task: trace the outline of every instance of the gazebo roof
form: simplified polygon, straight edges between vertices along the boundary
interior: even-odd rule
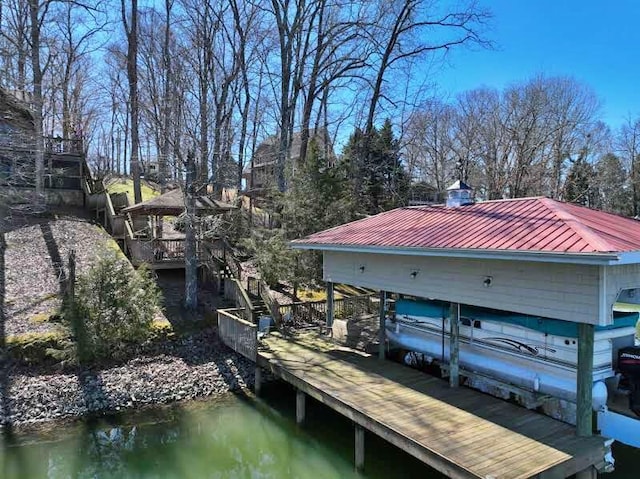
[[[146,201],[124,208],[122,212],[135,215],[179,216],[185,209],[185,198],[182,190],[178,188]],[[207,196],[196,196],[196,209],[198,213],[213,214],[221,213],[235,209],[236,207],[228,203],[213,199]]]
[[[450,208],[440,205],[400,208],[313,234],[292,242],[292,247],[304,249],[380,252],[424,255],[489,257],[494,256],[563,257],[567,259],[587,256],[610,260],[622,260],[621,256],[627,255],[630,262],[640,262],[640,221],[572,204],[541,197],[491,201]]]

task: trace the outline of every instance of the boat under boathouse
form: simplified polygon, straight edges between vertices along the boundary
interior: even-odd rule
[[[458,182],[450,189],[448,204],[400,208],[310,235],[291,243],[292,248],[322,251],[328,300],[327,323],[333,325],[332,299],[334,282],[381,291],[381,300],[392,296],[425,308],[445,305],[443,314],[420,313],[425,332],[440,323],[443,367],[453,388],[463,381],[472,385],[482,383],[500,391],[540,399],[532,407],[557,399],[572,412],[562,420],[575,424],[577,436],[591,436],[594,432],[640,447],[640,421],[630,405],[640,390],[632,377],[624,392],[620,385],[621,353],[634,350],[634,325],[640,306],[640,221],[542,197],[490,201],[473,203],[468,186]],[[479,373],[472,360],[500,350],[499,346],[481,349],[486,342],[474,324],[476,315],[482,323],[511,328],[511,335],[523,334],[521,344],[534,347],[545,340],[558,340],[567,357],[555,358],[543,354],[531,363],[515,354],[501,355],[502,366]],[[383,305],[380,316],[380,357],[391,343],[412,350],[399,333],[408,332],[404,339],[415,339],[419,351],[420,334],[410,335],[415,320],[393,325],[385,317]],[[503,372],[512,366],[526,369],[531,381],[519,384]],[[553,390],[549,386],[554,380],[540,374],[542,370],[561,371],[564,387]],[[597,422],[593,422],[593,411],[597,411]],[[413,316],[405,310],[405,318]]]

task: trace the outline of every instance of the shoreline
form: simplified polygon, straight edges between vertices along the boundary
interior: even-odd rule
[[[33,373],[23,367],[15,371],[3,371],[3,377],[0,383],[0,431],[9,428],[19,430],[67,420],[83,419],[187,401],[218,397],[226,393],[251,388],[254,380],[254,364],[225,346],[220,340],[213,327],[193,334],[165,342],[159,346],[157,353],[134,358],[119,365],[97,369],[83,369],[76,373],[62,372]]]

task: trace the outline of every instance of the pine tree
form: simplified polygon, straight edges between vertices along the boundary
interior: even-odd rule
[[[600,158],[596,165],[596,177],[600,198],[597,207],[609,212],[625,215],[632,215],[632,194],[628,175],[619,157],[611,153],[609,153]]]
[[[593,166],[589,163],[582,156],[573,162],[573,163],[565,181],[563,195],[563,200],[589,207],[595,207],[597,202],[597,185],[594,179],[595,174]]]
[[[349,179],[354,198],[365,214],[374,214],[406,204],[409,187],[409,177],[401,161],[399,143],[395,137],[391,122],[388,118],[379,130],[374,128],[367,137],[362,131],[356,130],[350,139],[343,153],[343,160]]]

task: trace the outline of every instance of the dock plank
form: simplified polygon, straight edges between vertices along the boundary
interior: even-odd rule
[[[326,340],[312,335],[301,336],[294,340],[275,335],[267,338],[258,355],[258,363],[350,419],[410,453],[422,461],[453,478],[474,478],[517,479],[531,477],[548,470],[562,466],[567,476],[582,466],[586,457],[596,457],[604,445],[601,437],[577,438],[572,426],[482,393],[465,388],[451,389],[445,381],[390,361],[382,361],[358,351],[337,346]]]

